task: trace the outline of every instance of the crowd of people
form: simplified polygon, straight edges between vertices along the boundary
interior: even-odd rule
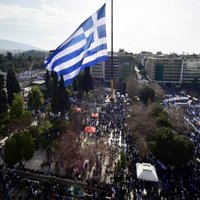
[[[174,167],[168,166],[165,170],[161,169],[159,173],[159,177],[163,184],[162,194],[168,198],[172,196],[176,199],[200,199],[200,190],[199,192],[200,184],[200,158],[199,160],[200,154],[200,133],[199,128],[200,126],[198,122],[200,121],[200,103],[197,98],[193,98],[189,95],[186,94],[186,91],[177,91],[173,89],[165,88],[165,92],[171,97],[169,98],[174,100],[169,106],[170,101],[166,105],[166,99],[164,105],[166,109],[170,106],[177,107],[183,107],[185,111],[184,114],[185,123],[186,123],[192,128],[186,134],[189,139],[194,143],[195,148],[193,158],[189,163],[182,165],[178,167]],[[180,98],[185,103],[180,103],[175,100]],[[169,99],[168,95],[167,98]]]
[[[177,167],[165,165],[158,160],[151,154],[144,158],[140,156],[129,131],[127,123],[127,100],[126,96],[120,95],[113,100],[107,102],[107,95],[105,94],[92,102],[88,103],[89,109],[82,110],[85,117],[84,122],[84,126],[94,126],[96,129],[95,133],[88,137],[95,141],[100,141],[103,143],[102,147],[110,147],[106,150],[102,149],[97,153],[95,161],[90,161],[85,165],[83,171],[87,187],[94,189],[89,190],[83,187],[76,190],[72,187],[53,181],[32,179],[23,177],[13,173],[4,173],[0,170],[0,180],[2,199],[77,199],[90,199],[95,200],[114,199],[118,200],[147,199],[179,199],[183,200],[190,199],[196,199],[200,198],[200,162],[199,158],[200,154],[200,136],[198,132],[187,133],[189,138],[195,143],[195,150],[194,159],[188,163]],[[147,162],[155,166],[159,179],[158,183],[144,181],[137,178],[136,169],[136,163]],[[127,162],[123,167],[119,167],[120,157],[121,153],[125,155]],[[194,109],[189,112],[191,118],[194,112],[197,115],[198,106],[191,105],[188,109]],[[84,106],[81,102],[75,101],[73,106]],[[98,113],[98,117],[91,117],[92,112]],[[96,190],[93,188],[100,188]]]

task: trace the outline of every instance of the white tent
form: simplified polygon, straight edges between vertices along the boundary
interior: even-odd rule
[[[2,148],[5,144],[6,140],[7,142],[8,137],[6,137],[1,140],[0,141],[0,148]]]
[[[158,179],[155,167],[149,163],[136,163],[136,166],[137,178],[140,179],[148,181],[158,182]]]

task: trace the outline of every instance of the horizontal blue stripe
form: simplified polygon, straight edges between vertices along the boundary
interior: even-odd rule
[[[108,57],[109,56],[105,55],[103,56],[98,57],[94,60],[89,62],[82,65],[81,67],[81,71],[85,69],[86,67],[90,67],[96,65],[97,63],[105,61]]]
[[[84,68],[82,65],[81,70],[82,72],[86,67],[90,67],[93,66],[98,63],[104,61],[109,57],[107,56],[101,56],[103,57],[99,57],[94,61],[92,61],[84,65]],[[75,79],[77,76],[73,77],[75,78],[69,79],[64,81],[65,87],[67,87],[72,84]]]
[[[84,47],[81,48],[71,53],[64,56],[53,62],[52,69],[52,70],[57,66],[70,60],[75,58],[80,55],[83,51],[83,49]]]
[[[102,44],[104,45],[99,45],[99,46],[89,51],[88,50],[87,56],[82,59],[75,64],[71,66],[66,66],[69,67],[61,70],[57,71],[59,78],[61,74],[64,75],[65,75],[72,72],[73,71],[77,69],[81,66],[81,70],[85,68],[86,66],[90,66],[95,64],[93,63],[96,62],[95,65],[98,62],[103,61],[103,57],[105,61],[106,57],[107,59],[107,56],[104,56],[96,58],[96,60],[94,61],[89,62],[83,65],[82,64],[83,60],[88,56],[91,56],[97,53],[99,51],[108,49],[107,48],[107,44]]]
[[[67,68],[58,71],[57,73],[59,77],[62,75],[64,76],[69,74],[78,69],[83,70],[87,67],[93,66],[100,62],[104,61],[109,57],[106,55],[95,58],[93,61],[91,61],[82,65],[84,58],[94,55],[99,51],[108,49],[107,48],[107,44],[102,44],[97,47],[94,48],[89,50],[91,43],[95,42],[94,40],[92,27],[93,29],[93,26],[98,32],[98,37],[101,38],[106,37],[106,29],[105,25],[100,26],[98,27],[94,27],[94,23],[97,24],[95,23],[97,22],[93,22],[92,17],[90,17],[84,21],[72,35],[55,50],[47,59],[45,64],[46,68],[47,66],[52,60],[56,55],[65,49],[86,39],[86,44],[82,47],[78,49],[76,49],[72,52],[67,55],[65,55],[53,62],[51,67],[54,70],[56,66],[63,65],[63,69],[65,66],[65,62],[70,61],[70,60],[75,58],[80,55],[80,54],[86,50],[87,54],[79,61],[79,60],[72,66],[66,66]],[[84,33],[79,35],[75,37],[69,41],[68,42],[69,38],[73,37],[73,35],[80,29],[84,29],[82,30],[87,31],[91,29],[91,34],[86,38]],[[105,3],[97,12],[97,18],[98,20],[104,17],[105,17]],[[66,87],[70,85],[74,80],[76,76],[74,78],[67,80],[64,81]],[[67,43],[65,44],[66,41],[68,41]]]
[[[80,67],[81,67],[83,60],[82,58],[80,61],[79,61],[75,64],[69,67],[58,71],[57,73],[59,77],[62,75],[63,75],[63,76],[68,74],[74,71]]]
[[[62,57],[53,62],[51,69],[52,67],[52,70],[57,66],[72,59],[77,57],[78,56],[90,47],[91,43],[94,41],[93,34],[92,32],[88,37],[85,45],[81,48],[69,54],[65,55]]]
[[[71,85],[76,77],[75,77],[71,79],[69,79],[65,81],[64,82],[65,87],[67,87]]]
[[[88,51],[86,57],[96,54],[98,51],[107,49],[107,44],[102,44],[98,46],[97,47],[92,49]]]
[[[86,39],[85,34],[83,33],[73,38],[67,43],[61,47],[59,48],[59,52],[75,44],[80,42],[85,39]]]
[[[85,35],[83,34],[82,34],[78,36],[69,41],[68,43],[63,46],[59,48],[59,47],[48,57],[46,61],[48,62],[46,64],[45,62],[45,67],[47,67],[47,66],[52,60],[55,56],[63,50],[81,41],[85,39]]]
[[[52,60],[54,56],[66,48],[67,48],[83,40],[84,38],[85,40],[85,35],[83,34],[81,34],[77,36],[64,45],[63,44],[71,37],[80,29],[82,28],[86,30],[88,30],[90,26],[92,28],[91,24],[94,22],[91,21],[91,17],[90,17],[86,19],[76,30],[73,34],[58,47],[46,60],[45,67],[47,67],[47,66]],[[101,18],[105,17],[105,3],[97,12],[97,19],[101,19]]]

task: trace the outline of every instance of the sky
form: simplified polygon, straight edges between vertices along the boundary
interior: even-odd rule
[[[114,0],[114,38],[114,50],[117,51],[122,48],[129,52],[138,53],[142,51],[150,51],[154,53],[161,51],[164,53],[195,53],[200,54],[200,0]],[[29,44],[45,50],[51,50],[56,48],[74,32],[82,22],[94,13],[106,2],[107,39],[109,51],[111,40],[110,34],[111,26],[111,0],[0,0],[0,39],[6,39]]]

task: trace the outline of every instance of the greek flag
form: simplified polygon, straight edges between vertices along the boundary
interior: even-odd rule
[[[55,71],[60,78],[62,74],[64,81],[66,87],[70,85],[78,74],[87,67],[93,66],[97,63],[106,60],[107,56],[107,46],[106,35],[105,12],[105,3],[99,10],[90,17],[83,22],[75,32],[54,51],[45,61],[45,66],[47,70],[51,71]]]

